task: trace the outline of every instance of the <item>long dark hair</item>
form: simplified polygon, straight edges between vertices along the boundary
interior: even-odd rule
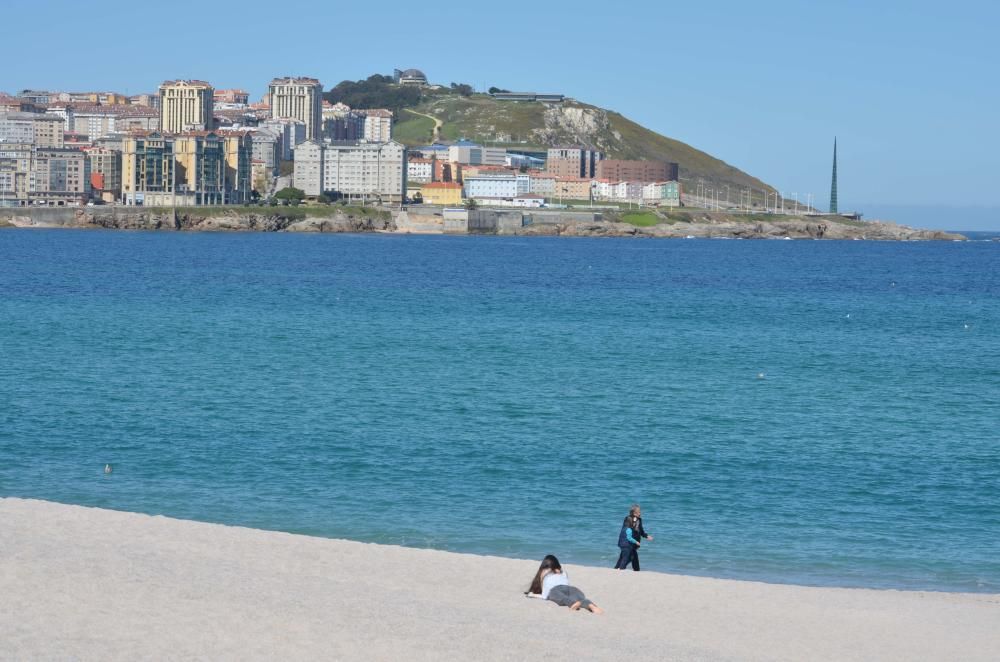
[[[529,588],[529,593],[537,594],[541,594],[542,590],[542,575],[545,570],[556,571],[562,571],[561,565],[557,558],[553,555],[547,555],[543,559]]]

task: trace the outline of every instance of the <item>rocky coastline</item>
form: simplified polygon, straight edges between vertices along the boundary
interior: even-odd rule
[[[261,208],[260,213],[231,210],[147,210],[97,207],[81,209],[20,209],[0,210],[0,227],[103,229],[147,231],[220,232],[403,233],[434,233],[465,234],[465,232],[436,232],[432,229],[415,230],[399,218],[399,213],[373,209],[356,211],[324,210],[322,214],[313,215],[308,209],[284,210]],[[733,215],[707,214],[681,222],[665,222],[643,227],[610,219],[583,220],[550,216],[542,222],[532,221],[520,227],[502,227],[493,232],[475,233],[521,236],[672,238],[782,239],[876,240],[885,241],[950,241],[966,239],[963,235],[936,230],[919,229],[884,221],[859,222],[827,217],[777,217],[773,220],[752,220]]]

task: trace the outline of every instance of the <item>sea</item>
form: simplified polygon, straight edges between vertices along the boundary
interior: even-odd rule
[[[365,235],[233,234],[13,229],[0,231],[0,494],[358,541],[530,559],[553,553],[565,563],[612,567],[622,521],[632,503],[641,504],[649,540],[639,552],[643,570],[809,585],[1000,593],[1000,241],[938,242],[675,240]]]

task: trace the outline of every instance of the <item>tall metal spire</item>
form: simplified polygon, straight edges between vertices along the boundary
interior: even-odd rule
[[[832,177],[830,199],[830,207],[829,212],[836,215],[838,211],[837,171],[837,140],[835,136],[833,158]]]

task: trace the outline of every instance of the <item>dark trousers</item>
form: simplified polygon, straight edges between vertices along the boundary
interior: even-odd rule
[[[638,545],[630,545],[629,547],[621,549],[619,558],[615,566],[615,569],[626,569],[631,562],[633,571],[640,571],[638,552]]]

